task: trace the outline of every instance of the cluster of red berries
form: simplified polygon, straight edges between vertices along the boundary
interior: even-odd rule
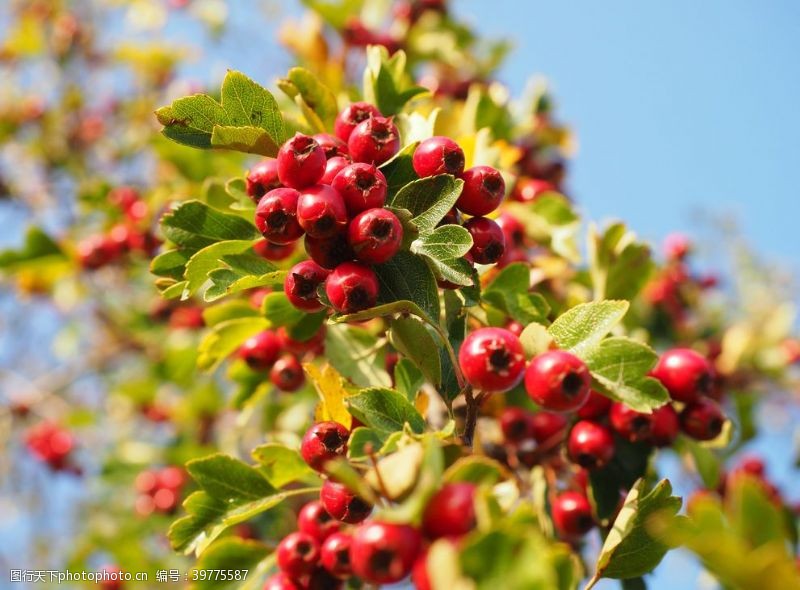
[[[76,468],[70,464],[70,456],[75,446],[75,438],[68,430],[52,422],[44,421],[29,428],[26,433],[25,440],[28,450],[38,459],[44,462],[52,469],[56,471],[68,471],[77,472]]]
[[[265,330],[251,337],[243,343],[239,350],[239,356],[252,370],[260,372],[269,372],[270,381],[280,390],[290,392],[296,391],[303,386],[305,379],[301,359],[305,358],[309,360],[322,353],[324,347],[325,329],[324,324],[312,337],[304,341],[293,339],[285,327],[280,327],[277,331]]]
[[[180,503],[181,491],[186,482],[186,474],[182,468],[175,466],[168,466],[158,469],[148,469],[139,473],[135,480],[135,488],[138,494],[135,503],[136,513],[144,517],[156,512],[167,514],[172,514]]]
[[[204,307],[191,303],[179,303],[174,300],[167,300],[159,298],[155,301],[148,315],[152,321],[159,323],[167,323],[171,329],[195,330],[205,327],[205,322],[203,315]]]

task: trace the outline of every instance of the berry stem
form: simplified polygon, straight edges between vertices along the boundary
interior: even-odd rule
[[[462,437],[463,443],[467,446],[471,448],[473,444],[474,435],[477,423],[478,411],[479,407],[485,396],[484,392],[478,392],[477,395],[473,395],[472,386],[468,385],[463,390],[466,403],[466,416],[464,430]]]

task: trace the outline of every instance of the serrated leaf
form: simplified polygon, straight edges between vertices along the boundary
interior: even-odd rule
[[[278,82],[279,87],[292,98],[301,97],[303,102],[318,118],[321,123],[323,131],[332,129],[335,118],[338,112],[338,108],[335,95],[313,72],[301,67],[294,67],[289,70],[286,78]]]
[[[267,443],[259,446],[251,451],[251,457],[260,464],[260,470],[272,486],[279,489],[292,482],[301,481],[317,477],[315,473],[305,462],[297,450],[278,443]]]
[[[366,457],[371,453],[378,453],[384,442],[381,437],[376,434],[373,430],[365,427],[357,427],[352,432],[348,444],[348,457],[352,459],[357,459]]]
[[[654,267],[649,246],[643,243],[637,242],[634,234],[628,231],[623,223],[616,223],[609,226],[601,236],[594,227],[590,227],[588,245],[590,264],[590,273],[596,297],[602,299],[621,299],[632,300],[644,286]]]
[[[370,428],[384,440],[392,433],[402,431],[405,424],[408,423],[413,432],[422,433],[425,427],[424,420],[414,407],[403,395],[396,391],[384,388],[369,388],[346,398],[346,403],[352,414]]]
[[[445,225],[435,228],[432,232],[424,234],[412,242],[410,248],[413,253],[423,256],[432,264],[434,272],[443,279],[459,285],[471,285],[473,281],[472,276],[472,266],[462,257],[468,252],[472,245],[472,237],[466,229],[456,225]]]
[[[178,246],[193,250],[197,250],[221,241],[230,240],[254,240],[260,236],[254,225],[238,216],[220,212],[197,200],[191,200],[183,203],[163,216],[160,223],[162,230],[167,238]]]
[[[418,367],[410,360],[406,358],[402,358],[397,361],[394,370],[394,376],[395,388],[409,400],[413,402],[416,398],[425,381],[425,377]]]
[[[434,275],[425,262],[420,258],[407,252],[401,251],[388,262],[374,267],[380,286],[378,304],[384,304],[402,301],[410,301],[417,305],[425,314],[426,321],[435,325],[439,322],[440,309],[438,291]]]
[[[269,327],[269,323],[262,318],[247,318],[230,319],[214,326],[211,331],[206,334],[199,345],[197,362],[199,368],[208,371],[212,370],[241,346],[248,338]]]
[[[241,500],[254,500],[273,493],[275,490],[258,470],[232,457],[222,454],[216,454],[188,462],[186,466],[188,472],[203,490],[213,497],[230,502]]]
[[[454,206],[462,190],[463,180],[445,174],[436,176],[423,178],[411,182],[402,187],[388,204],[396,208],[408,209],[413,215],[412,221],[418,228],[420,232],[433,231],[437,225]]]
[[[363,94],[366,101],[376,105],[380,112],[385,116],[389,116],[397,114],[409,100],[415,96],[428,92],[426,88],[415,85],[413,79],[406,70],[406,56],[404,50],[397,51],[390,56],[386,48],[378,45],[367,46],[367,65],[364,72],[363,81]]]
[[[213,270],[225,265],[221,260],[226,255],[242,253],[252,248],[253,241],[249,240],[227,240],[204,247],[193,254],[186,264],[184,276],[186,283],[182,298],[187,299],[196,293],[208,280],[208,274]]]
[[[0,252],[0,268],[8,268],[21,263],[44,258],[66,259],[59,245],[42,230],[38,227],[32,226],[26,231],[22,247],[18,249],[7,249]]]
[[[389,336],[393,346],[401,353],[415,364],[422,372],[430,383],[437,387],[441,384],[441,368],[439,356],[439,346],[428,328],[419,320],[413,317],[399,317],[391,321]]]
[[[544,298],[540,294],[529,292],[530,278],[530,270],[527,264],[521,263],[512,263],[501,270],[487,287],[481,295],[482,299],[524,325],[534,322],[545,323],[551,309]]]
[[[341,325],[330,325],[326,333],[325,351],[327,359],[340,373],[354,384],[361,387],[366,387],[372,385],[387,386],[391,385],[391,379],[384,369],[382,347],[378,346],[377,338],[368,331],[358,327]]]
[[[276,327],[293,325],[300,321],[306,314],[292,305],[283,291],[266,294],[263,300],[261,310],[262,314],[272,326]]]
[[[578,356],[582,357],[598,344],[622,319],[630,306],[627,301],[597,301],[578,305],[570,309],[558,317],[548,329],[550,334],[561,348],[569,351]]]
[[[169,250],[160,254],[153,259],[150,264],[150,272],[158,276],[171,278],[177,280],[181,280],[184,274],[186,264],[194,251],[191,250]]]

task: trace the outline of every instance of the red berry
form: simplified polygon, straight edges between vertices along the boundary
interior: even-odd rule
[[[540,411],[533,414],[531,418],[531,432],[534,439],[538,444],[553,443],[563,438],[568,424],[566,417],[558,413]]]
[[[343,581],[335,577],[323,567],[317,567],[311,574],[303,586],[303,590],[341,590],[344,584]]]
[[[256,371],[265,371],[270,368],[277,359],[280,352],[280,343],[275,333],[270,330],[266,330],[247,339],[239,350],[239,355],[247,364],[252,369]]]
[[[107,196],[109,202],[113,204],[123,211],[126,211],[131,208],[134,204],[140,200],[140,195],[137,189],[133,187],[122,185],[114,188],[110,190]]]
[[[587,400],[582,407],[577,410],[577,416],[579,419],[592,420],[598,420],[607,415],[612,405],[612,401],[603,395],[592,390]]]
[[[714,439],[721,433],[725,422],[725,417],[719,405],[713,400],[706,398],[699,398],[697,401],[687,404],[680,414],[680,422],[682,430],[691,437],[697,440],[705,441]]]
[[[317,501],[313,501],[306,504],[299,512],[297,521],[299,530],[313,537],[318,543],[322,543],[330,536],[339,531],[341,527],[341,523],[330,515],[324,508],[321,502]]]
[[[297,216],[300,226],[311,236],[317,238],[328,238],[340,232],[346,227],[348,219],[346,208],[342,197],[331,187],[327,185],[314,185],[303,190],[300,194],[297,207]]]
[[[320,180],[320,184],[326,184],[330,185],[338,174],[338,173],[351,164],[349,157],[347,158],[339,156],[335,156],[328,159],[326,165],[325,172]]]
[[[416,590],[431,590],[433,589],[427,569],[427,550],[424,553],[420,554],[413,564],[411,576],[412,583],[413,583]]]
[[[82,268],[90,270],[96,270],[114,261],[119,253],[117,245],[111,240],[101,235],[96,235],[81,240],[77,245],[77,254],[78,260]]]
[[[587,533],[594,525],[590,503],[586,496],[578,492],[568,491],[559,495],[553,503],[552,508],[553,523],[561,536],[567,538],[579,537]]]
[[[568,352],[559,350],[553,350],[541,354],[533,358],[528,366],[525,376],[525,385],[527,393],[532,400],[547,410],[564,412],[576,410],[584,404],[589,397],[591,377],[589,371],[584,362],[574,355]]]
[[[652,414],[648,414],[639,412],[630,408],[623,403],[615,402],[612,406],[609,414],[611,426],[618,435],[632,442],[639,442],[648,441],[652,435]]]
[[[655,446],[660,447],[666,447],[671,445],[675,440],[679,432],[680,428],[679,418],[677,412],[668,404],[653,411],[651,419],[651,434],[649,442]]]
[[[524,409],[519,407],[508,407],[503,410],[499,420],[502,433],[505,441],[509,443],[517,443],[532,438],[532,415]]]
[[[278,329],[277,334],[281,342],[282,348],[296,355],[301,356],[309,352],[319,352],[324,346],[326,331],[324,323],[313,335],[304,340],[298,340],[292,337],[286,328],[282,327]]]
[[[183,486],[186,481],[186,475],[184,471],[181,467],[173,466],[168,466],[161,469],[157,474],[157,485],[163,488],[178,490]]]
[[[284,354],[274,364],[270,372],[270,380],[277,388],[283,391],[292,392],[296,391],[301,388],[305,380],[302,366],[296,357],[292,354]]]
[[[485,215],[497,209],[505,195],[505,182],[499,171],[489,166],[476,166],[465,171],[461,177],[464,181],[463,190],[456,203],[456,207],[464,213],[477,216]]]
[[[362,499],[352,492],[345,486],[329,479],[325,481],[320,492],[320,501],[327,512],[333,517],[340,521],[351,524],[359,523],[369,516],[373,507],[367,502]]]
[[[444,174],[459,176],[464,172],[465,158],[464,153],[460,146],[450,138],[442,136],[435,136],[421,142],[413,154],[412,163],[414,169],[418,176],[426,177]]]
[[[357,258],[364,262],[372,264],[380,264],[388,261],[399,251],[403,238],[403,229],[399,220],[396,215],[387,209],[375,208],[361,212],[353,218],[348,227],[348,241]]]
[[[355,260],[355,254],[349,244],[347,238],[346,233],[341,233],[332,237],[320,239],[312,237],[307,235],[304,240],[304,245],[306,252],[312,260],[325,269],[332,270],[345,262],[350,262]]]
[[[390,584],[400,581],[408,575],[421,549],[422,541],[419,531],[409,525],[379,522],[369,522],[359,527],[354,533],[351,548],[351,560],[354,573],[368,583],[379,584]]]
[[[504,211],[494,220],[500,227],[504,235],[507,249],[517,248],[521,248],[525,246],[525,227],[518,219],[509,213]]]
[[[280,572],[267,579],[262,589],[263,590],[305,590],[303,585],[295,581],[283,572]]]
[[[248,172],[246,176],[246,191],[253,201],[258,203],[261,197],[271,190],[278,188],[282,186],[278,176],[278,169],[277,160],[271,158],[263,160],[252,167]]]
[[[473,240],[473,245],[469,251],[474,262],[481,264],[494,264],[503,256],[505,249],[505,237],[502,230],[495,221],[484,217],[472,217],[464,224],[464,228],[468,230]]]
[[[308,465],[317,471],[323,471],[325,463],[338,457],[343,457],[347,452],[347,445],[350,432],[342,425],[333,421],[324,421],[313,424],[304,435],[301,445],[301,455]]]
[[[270,261],[279,261],[287,259],[293,254],[295,247],[295,243],[283,244],[275,244],[265,239],[257,241],[253,246],[253,249],[256,254]]]
[[[289,576],[295,579],[310,573],[315,569],[320,557],[320,548],[316,540],[310,535],[300,532],[295,532],[286,536],[279,544],[276,551],[276,555],[278,567]]]
[[[545,192],[555,191],[556,189],[552,183],[544,180],[529,178],[521,178],[513,189],[512,196],[515,200],[523,202],[532,202]]]
[[[460,537],[470,532],[476,525],[475,509],[474,505],[476,486],[471,483],[451,483],[444,486],[429,500],[423,515],[422,527],[426,536],[432,539],[444,537]]]
[[[400,147],[399,133],[391,118],[376,116],[359,123],[350,135],[348,142],[348,148],[353,161],[358,162],[373,163],[378,166],[388,160],[398,152]]]
[[[608,428],[597,423],[585,420],[581,420],[576,423],[570,432],[567,446],[570,459],[579,465],[590,470],[602,468],[613,458],[615,450],[613,436]]]
[[[326,294],[331,304],[337,312],[346,314],[353,313],[372,307],[376,304],[379,288],[377,277],[374,271],[368,267],[357,263],[347,262],[338,266],[329,276],[326,282]]]
[[[522,377],[525,366],[525,357],[519,338],[509,331],[502,328],[489,327],[476,330],[470,333],[462,344],[459,353],[459,363],[465,378],[476,389],[493,392],[507,391],[517,385]]]
[[[349,156],[347,149],[347,145],[345,141],[333,135],[325,133],[319,133],[312,136],[322,148],[327,160],[329,160],[334,157],[343,157],[348,158]]]
[[[668,260],[675,260],[679,261],[685,259],[693,247],[690,240],[686,235],[678,233],[673,233],[666,236],[663,243],[663,250],[665,255]]]
[[[689,403],[696,400],[699,395],[709,395],[713,389],[713,369],[708,360],[694,350],[683,348],[670,349],[662,354],[651,375],[661,382],[674,400]]]
[[[334,131],[336,136],[345,142],[347,142],[352,132],[358,124],[372,117],[381,117],[382,115],[378,109],[371,104],[364,102],[358,102],[350,104],[337,115],[334,125]]]
[[[291,243],[303,235],[304,231],[298,222],[297,215],[298,198],[300,194],[297,190],[288,188],[277,188],[265,194],[258,203],[255,214],[255,223],[258,229],[266,239],[272,243],[283,245]]]
[[[387,181],[382,172],[372,164],[364,163],[355,163],[347,166],[340,171],[333,180],[332,185],[344,199],[348,212],[351,216],[368,209],[382,207],[385,203],[387,191]]]
[[[321,561],[324,568],[333,575],[340,578],[346,578],[352,575],[352,567],[350,561],[350,552],[352,537],[349,533],[337,532],[329,536],[322,545],[321,552]]]
[[[296,189],[301,189],[315,184],[321,179],[325,171],[326,159],[324,150],[314,138],[297,132],[294,137],[286,141],[278,151],[277,158],[278,177],[283,185]]]
[[[284,284],[284,291],[288,299],[293,306],[306,312],[316,312],[325,308],[319,300],[317,289],[328,278],[329,272],[313,261],[307,260],[299,263],[292,267],[287,274]]]

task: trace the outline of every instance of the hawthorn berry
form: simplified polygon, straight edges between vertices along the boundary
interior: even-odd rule
[[[649,442],[655,446],[660,447],[669,447],[676,439],[680,429],[680,423],[678,414],[669,403],[653,411],[651,419],[651,429]]]
[[[338,173],[351,164],[349,157],[347,158],[339,156],[335,156],[328,159],[326,163],[325,172],[320,180],[320,184],[326,184],[331,185]]]
[[[499,206],[505,195],[505,181],[498,170],[489,166],[478,166],[465,170],[461,177],[464,181],[462,192],[455,204],[460,211],[473,216],[482,216],[492,212]]]
[[[297,190],[289,188],[276,188],[265,194],[258,203],[255,214],[255,223],[258,229],[267,240],[274,244],[285,245],[293,242],[303,235],[304,231],[298,222],[297,215],[298,199],[300,194]]]
[[[496,222],[488,218],[482,217],[472,217],[465,223],[463,227],[468,230],[473,240],[473,244],[469,252],[474,262],[481,264],[494,264],[503,256],[506,246],[505,241],[505,237],[502,230]]]
[[[253,246],[253,249],[256,254],[267,260],[274,261],[280,261],[289,258],[293,253],[295,249],[295,243],[283,244],[275,244],[265,239],[257,241]]]
[[[297,218],[300,225],[309,235],[315,238],[328,238],[340,232],[346,227],[348,220],[345,204],[338,192],[328,185],[319,184],[304,189],[299,196],[297,206]]]
[[[352,568],[350,560],[350,552],[352,537],[349,533],[341,532],[335,532],[328,537],[321,546],[321,563],[326,570],[333,575],[339,578],[346,578],[352,575]]]
[[[465,158],[464,153],[460,146],[450,138],[442,136],[435,136],[421,142],[413,154],[412,163],[414,170],[420,178],[444,174],[459,176],[464,172]]]
[[[547,410],[564,412],[576,410],[584,404],[589,397],[591,377],[588,369],[583,361],[571,353],[560,350],[551,350],[538,355],[532,359],[525,373],[525,388],[530,398],[535,402]]]
[[[552,507],[552,515],[554,525],[561,536],[569,539],[579,537],[587,533],[594,525],[590,502],[584,494],[572,491],[567,491],[560,494],[554,501]]]
[[[349,431],[343,425],[333,421],[323,421],[313,424],[306,432],[301,443],[301,454],[305,462],[313,469],[317,471],[323,471],[326,463],[331,460],[345,455],[348,447]]]
[[[652,435],[653,415],[640,412],[634,410],[622,403],[614,402],[609,413],[610,423],[614,431],[623,438],[633,442],[642,442],[650,439]]]
[[[498,215],[495,221],[500,227],[505,237],[505,244],[507,249],[521,248],[525,246],[525,228],[521,221],[508,212],[504,211]]]
[[[430,498],[423,514],[422,529],[427,537],[433,539],[444,537],[460,537],[470,532],[476,525],[476,520],[474,503],[476,487],[474,483],[452,483],[444,485],[439,491]]]
[[[368,583],[377,584],[390,584],[400,581],[409,574],[422,546],[422,539],[418,530],[409,525],[402,524],[372,521],[364,524],[355,530],[351,544],[351,562],[354,573]]]
[[[326,164],[326,158],[324,150],[314,138],[297,132],[295,136],[286,141],[279,150],[277,156],[277,164],[278,178],[284,186],[296,189],[302,189],[316,184],[323,176]]]
[[[337,137],[347,143],[352,132],[358,124],[372,117],[382,117],[381,113],[374,105],[364,102],[356,102],[347,106],[337,115],[334,125],[334,132]]]
[[[239,350],[239,355],[241,359],[245,361],[250,368],[255,371],[265,371],[269,369],[277,359],[280,352],[280,343],[275,333],[270,330],[265,330],[245,340]]]
[[[305,590],[303,585],[295,581],[283,572],[278,572],[266,580],[265,584],[261,590]]]
[[[374,271],[370,268],[361,264],[351,262],[347,262],[338,266],[329,276],[325,284],[326,294],[331,304],[337,312],[347,314],[352,313],[373,307],[377,300],[379,286],[377,277]]]
[[[327,512],[333,517],[340,521],[351,524],[355,524],[364,520],[371,513],[373,506],[352,492],[344,485],[329,479],[325,481],[320,492],[320,501]]]
[[[697,440],[705,441],[714,439],[721,433],[725,422],[725,417],[719,405],[711,399],[707,398],[698,398],[697,400],[686,405],[679,415],[681,428],[687,435]]]
[[[432,586],[427,569],[427,551],[425,551],[419,555],[412,566],[411,579],[416,590],[432,590]]]
[[[58,470],[64,468],[68,458],[75,445],[75,439],[69,431],[52,422],[42,422],[28,429],[25,436],[26,447],[38,459],[46,463],[53,469]]]
[[[686,235],[679,233],[672,233],[665,237],[662,248],[667,260],[678,261],[685,259],[692,249],[692,245],[690,240]]]
[[[296,391],[301,388],[305,380],[302,366],[296,357],[292,354],[285,354],[276,360],[270,371],[270,381],[279,389],[283,391],[292,392]]]
[[[355,253],[348,242],[346,232],[335,235],[329,238],[316,238],[306,235],[304,241],[304,245],[306,252],[312,260],[325,269],[332,270],[345,262],[350,262],[355,260]]]
[[[509,443],[517,443],[532,438],[532,417],[530,413],[524,409],[519,407],[506,407],[500,415],[499,421],[504,440]]]
[[[357,162],[342,168],[333,180],[332,185],[343,198],[348,212],[352,216],[369,209],[382,207],[385,203],[387,192],[387,182],[383,173],[373,164]]]
[[[307,581],[304,581],[303,590],[340,590],[343,588],[344,584],[342,580],[333,576],[328,570],[323,567],[317,567],[308,577]]]
[[[507,391],[519,383],[525,368],[525,357],[519,338],[506,329],[493,327],[479,329],[470,333],[463,342],[459,351],[459,365],[467,381],[476,389],[491,392],[500,392]]]
[[[88,270],[96,270],[114,261],[117,257],[119,253],[118,247],[112,240],[100,235],[95,235],[81,240],[77,245],[77,258],[81,267]]]
[[[341,523],[330,515],[319,501],[313,501],[304,505],[298,515],[297,524],[300,531],[313,537],[318,543],[322,543],[330,536],[339,531],[341,527]]]
[[[600,424],[586,420],[581,420],[574,424],[570,432],[567,444],[568,452],[571,460],[586,469],[592,470],[602,468],[613,458],[615,451],[614,441],[611,431],[606,427]]]
[[[307,312],[315,312],[324,309],[324,305],[319,300],[317,289],[328,277],[330,272],[311,260],[307,260],[294,265],[288,272],[284,284],[284,291],[288,299],[293,306]]]
[[[248,172],[246,176],[246,192],[254,202],[258,203],[261,198],[268,192],[282,186],[278,176],[278,167],[276,159],[269,158],[261,161],[253,166]]]
[[[516,184],[512,193],[512,196],[515,200],[523,202],[531,202],[535,200],[544,193],[557,190],[555,186],[550,182],[545,180],[530,178],[521,178]]]
[[[323,323],[314,334],[304,340],[299,340],[293,337],[285,327],[280,327],[277,332],[282,348],[296,355],[301,356],[309,352],[319,352],[324,346],[326,331],[325,325]]]
[[[334,157],[341,157],[348,158],[349,156],[346,142],[338,137],[327,133],[319,133],[312,136],[324,151],[326,159],[329,160]]]
[[[612,406],[612,400],[593,390],[592,389],[586,401],[577,411],[577,416],[579,419],[592,420],[598,420],[607,415]]]
[[[316,540],[310,535],[300,532],[293,532],[286,536],[278,545],[276,555],[278,567],[289,576],[295,579],[312,572],[320,558],[320,548]]]
[[[399,251],[403,238],[403,228],[397,216],[389,210],[381,208],[364,210],[353,218],[348,227],[348,241],[357,258],[361,261],[372,264],[380,264],[388,261]]]
[[[532,436],[537,443],[541,445],[547,443],[557,442],[557,440],[563,438],[567,428],[568,422],[564,415],[552,412],[540,411],[533,414],[530,419],[531,423],[531,432]]]
[[[710,363],[705,357],[693,350],[685,348],[677,348],[666,351],[662,354],[651,374],[662,383],[674,400],[689,403],[697,400],[700,395],[708,395],[712,393],[714,380],[713,369]]]
[[[400,145],[399,133],[391,118],[375,116],[358,124],[352,132],[348,140],[348,151],[355,162],[371,163],[379,165],[387,161],[399,151]]]

